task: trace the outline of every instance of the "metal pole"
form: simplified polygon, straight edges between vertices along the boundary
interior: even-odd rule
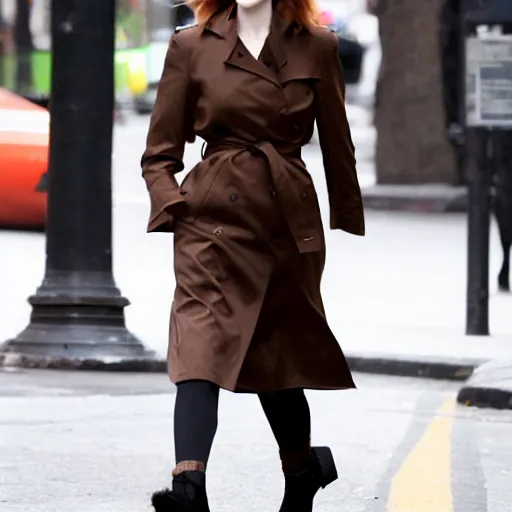
[[[152,356],[125,327],[124,309],[129,303],[114,283],[112,268],[112,212],[111,165],[114,93],[115,0],[52,0],[52,73],[49,188],[46,242],[46,267],[43,282],[29,301],[33,308],[29,326],[15,338],[4,345],[4,352],[15,353],[31,360],[87,360],[138,359]]]
[[[466,159],[468,182],[468,243],[466,335],[489,335],[489,247],[491,202],[490,189],[492,176],[491,165],[493,158],[493,135],[485,129],[471,128],[467,130]]]

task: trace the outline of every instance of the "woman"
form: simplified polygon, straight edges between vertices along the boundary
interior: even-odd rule
[[[346,389],[355,387],[342,352],[326,321],[319,287],[326,253],[322,225],[314,184],[300,156],[301,147],[310,140],[317,121],[331,208],[330,227],[358,235],[364,235],[363,206],[356,173],[354,152],[344,105],[344,87],[335,34],[315,24],[316,10],[312,0],[197,0],[192,5],[199,25],[176,31],[171,39],[141,164],[152,204],[148,232],[174,232],[174,264],[177,283],[172,306],[168,360],[171,380],[177,384],[175,411],[175,465],[172,491],[166,490],[153,495],[153,505],[158,512],[190,511],[209,512],[204,474],[216,430],[219,388],[237,392],[257,393],[278,445],[285,478],[285,495],[280,512],[311,512],[315,493],[338,477],[330,449],[310,447],[310,411],[303,389]],[[206,141],[203,157],[179,187],[174,175],[183,169],[182,159],[185,143],[193,141],[197,135]]]

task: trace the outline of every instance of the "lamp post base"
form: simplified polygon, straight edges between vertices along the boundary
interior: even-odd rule
[[[29,325],[17,336],[0,346],[0,366],[78,370],[165,371],[167,363],[154,352],[146,348],[137,337],[128,330],[125,324],[124,309],[130,302],[120,295],[86,296],[45,294],[39,292],[28,299],[33,308]]]

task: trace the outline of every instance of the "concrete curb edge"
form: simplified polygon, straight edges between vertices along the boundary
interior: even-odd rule
[[[99,359],[80,359],[47,357],[39,355],[11,353],[0,353],[0,368],[14,368],[37,369],[95,371],[125,372],[146,373],[163,373],[167,371],[167,360],[158,357],[154,352],[147,353],[147,357],[128,359],[119,358]]]
[[[457,397],[457,402],[464,405],[483,408],[502,409],[512,409],[512,389],[501,389],[496,387],[492,387],[468,385],[461,388]]]
[[[345,355],[352,371],[357,372],[392,376],[413,377],[441,380],[464,381],[468,379],[476,368],[485,361],[478,360],[456,359],[451,360],[431,357],[412,357],[408,358],[401,356],[377,354],[372,355],[364,354],[346,353]]]
[[[455,187],[444,185],[376,185],[368,187],[364,187],[362,191],[365,208],[370,210],[391,211],[400,211],[426,213],[461,213],[467,211],[467,188],[461,186]]]
[[[353,372],[394,376],[414,377],[443,380],[466,381],[473,373],[474,369],[487,361],[458,359],[452,360],[429,357],[406,358],[402,356],[375,354],[370,355],[366,354],[346,353],[346,359]],[[52,369],[57,370],[100,371],[118,372],[163,373],[167,372],[167,360],[156,356],[137,359],[116,359],[108,360],[52,358],[36,355],[6,353],[0,354],[0,368]]]

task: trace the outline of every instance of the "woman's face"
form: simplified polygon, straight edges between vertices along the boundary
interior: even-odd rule
[[[241,8],[246,9],[250,9],[255,7],[259,5],[260,4],[268,2],[268,0],[236,0],[236,2]]]

